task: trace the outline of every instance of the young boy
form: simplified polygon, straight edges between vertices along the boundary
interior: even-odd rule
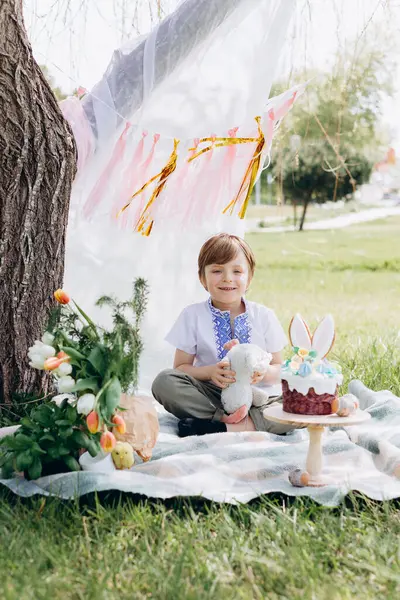
[[[291,431],[293,427],[266,421],[263,416],[265,406],[280,399],[280,371],[282,360],[281,352],[288,341],[274,312],[261,304],[245,300],[245,294],[254,275],[255,259],[252,250],[246,242],[237,236],[222,233],[211,238],[201,248],[198,260],[198,273],[201,283],[210,295],[208,301],[191,305],[184,309],[166,338],[176,349],[173,367],[160,373],[153,382],[152,391],[155,398],[166,410],[179,418],[179,433],[180,437],[226,431],[258,430],[281,434]],[[261,407],[251,407],[248,416],[245,405],[231,415],[225,414],[221,402],[221,391],[235,380],[235,372],[228,370],[223,358],[237,340],[241,343],[253,343],[272,354],[272,361],[266,372],[253,374],[252,384],[260,386],[266,391],[266,404]]]

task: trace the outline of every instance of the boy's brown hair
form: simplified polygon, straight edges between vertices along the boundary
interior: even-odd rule
[[[234,259],[239,250],[243,251],[249,266],[249,271],[250,279],[253,277],[256,263],[253,252],[248,244],[244,240],[237,236],[225,233],[221,233],[210,238],[203,244],[198,257],[198,274],[201,282],[205,277],[205,269],[207,265],[214,264],[224,265]]]

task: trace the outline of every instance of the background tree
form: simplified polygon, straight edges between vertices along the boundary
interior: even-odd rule
[[[356,186],[368,181],[373,166],[382,151],[383,135],[380,118],[383,92],[391,93],[390,72],[387,55],[380,45],[370,45],[368,40],[358,41],[351,54],[338,54],[331,74],[307,73],[296,77],[303,80],[313,77],[306,93],[283,123],[277,137],[277,147],[272,168],[274,177],[285,199],[303,206],[299,229],[303,229],[307,208],[311,202],[335,201],[355,191]]]
[[[71,130],[61,114],[55,97],[43,73],[33,58],[23,21],[22,0],[3,0],[0,4],[0,144],[1,166],[0,189],[0,313],[1,317],[0,354],[0,403],[11,403],[13,392],[29,392],[37,384],[35,372],[27,367],[27,348],[43,331],[51,308],[53,291],[62,285],[65,235],[68,216],[70,192],[76,168],[76,150]]]

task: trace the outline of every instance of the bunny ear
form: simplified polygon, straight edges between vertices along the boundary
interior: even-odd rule
[[[318,358],[321,359],[327,355],[331,349],[334,343],[335,338],[335,334],[334,321],[332,315],[327,315],[320,323],[317,327],[312,338],[312,349],[318,353]]]
[[[291,344],[294,347],[305,348],[303,349],[310,350],[311,348],[311,335],[308,326],[302,318],[300,314],[296,314],[292,319],[289,328],[289,336]]]

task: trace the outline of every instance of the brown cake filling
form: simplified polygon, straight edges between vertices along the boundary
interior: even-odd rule
[[[338,397],[338,385],[336,388],[335,394],[317,394],[312,386],[308,391],[306,396],[296,390],[291,391],[286,380],[282,380],[283,400],[283,411],[290,413],[308,415],[328,415],[334,412],[332,405]]]

